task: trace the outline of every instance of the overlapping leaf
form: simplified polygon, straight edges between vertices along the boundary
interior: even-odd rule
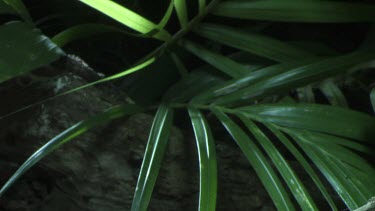
[[[170,132],[172,124],[173,116],[173,111],[165,105],[161,105],[159,108],[154,120],[149,137],[139,176],[133,201],[131,209],[133,211],[146,211],[151,197],[152,193],[160,168],[168,142]]]
[[[25,74],[35,69],[48,64],[56,60],[66,54],[38,30],[33,28],[26,23],[18,22],[12,22],[0,26],[0,82],[2,82],[11,78]]]
[[[225,1],[219,4],[212,12],[213,14],[228,17],[244,19],[266,20],[273,21],[298,22],[315,22],[331,23],[342,22],[375,22],[375,13],[374,15],[375,6],[372,4],[353,2],[329,1],[314,1],[274,0],[238,1],[231,1]]]
[[[216,211],[217,184],[217,168],[216,151],[214,141],[209,127],[207,122],[204,117],[200,111],[194,108],[189,108],[188,110],[193,127],[195,135],[197,145],[199,161],[200,173],[200,182],[199,205],[199,211]]]
[[[107,123],[112,120],[128,115],[140,112],[143,109],[135,105],[127,104],[129,105],[123,105],[111,108],[107,111],[95,116],[80,122],[69,128],[56,136],[39,149],[25,161],[22,165],[3,186],[0,191],[0,197],[9,189],[11,185],[17,181],[22,175],[43,158],[58,148],[62,145],[68,142],[91,129],[99,125]]]

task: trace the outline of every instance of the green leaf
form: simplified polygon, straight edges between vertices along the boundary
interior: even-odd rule
[[[17,12],[9,5],[4,1],[2,0],[0,0],[0,14],[17,14]]]
[[[159,29],[159,26],[150,21],[142,16],[112,1],[108,0],[102,1],[104,0],[79,0],[86,4],[107,15],[117,21],[131,28],[136,31],[140,32],[142,34],[152,34],[152,36],[158,39],[163,41],[167,41],[171,39],[171,35],[163,29]]]
[[[94,35],[97,35],[107,33],[120,33],[126,35],[141,37],[148,38],[147,36],[135,34],[136,33],[130,33],[116,27],[105,24],[85,23],[86,24],[82,24],[70,27],[59,33],[55,35],[52,39],[53,42],[59,46],[62,47],[71,42],[82,39],[90,37]]]
[[[343,69],[347,69],[359,63],[368,61],[374,58],[374,55],[361,52],[355,52],[342,56],[334,57],[320,60],[316,62],[298,67],[258,82],[253,85],[246,88],[222,97],[215,102],[215,104],[231,104],[246,100],[255,99],[279,93],[283,93],[300,87],[307,84],[318,81],[322,79],[331,77],[340,73],[344,73]]]
[[[191,98],[204,90],[208,89],[211,87],[222,83],[223,79],[213,74],[203,71],[192,71],[187,77],[182,79],[172,86],[164,95],[163,100],[170,102],[177,102],[181,103],[190,100]]]
[[[22,0],[1,0],[3,1],[12,7],[24,20],[30,23],[32,23],[32,19]],[[0,14],[1,12],[1,8],[2,4],[0,1]]]
[[[291,69],[294,69],[306,63],[294,62],[289,63],[278,64],[259,69],[253,72],[248,73],[240,78],[231,80],[220,85],[214,87],[198,95],[193,98],[193,102],[203,103],[217,98],[222,100],[223,96],[233,93],[240,92],[242,89],[250,85],[255,84],[263,79],[269,78],[287,71]]]
[[[351,22],[375,22],[375,8],[374,4],[353,2],[327,1],[316,1],[272,0],[261,1],[225,1],[216,6],[211,12],[216,15],[235,18],[261,20],[284,22],[315,22],[328,23]]]
[[[272,168],[267,159],[262,152],[258,147],[247,135],[243,130],[230,119],[227,115],[217,108],[213,108],[212,110],[216,116],[218,118],[240,148],[252,166],[275,204],[276,208],[279,210],[295,210],[287,192],[283,186],[277,175]]]
[[[164,29],[167,24],[169,21],[173,12],[174,6],[174,0],[171,0],[166,12],[165,13],[163,17],[160,21],[158,25],[158,29]]]
[[[139,175],[135,193],[131,209],[133,211],[146,211],[150,201],[152,193],[160,168],[168,142],[170,132],[172,124],[173,118],[173,111],[165,105],[160,105],[154,120],[149,137],[144,156],[141,168]]]
[[[276,61],[281,62],[294,62],[300,60],[304,60],[307,58],[313,58],[313,55],[303,50],[275,39],[258,34],[249,32],[244,32],[237,29],[225,26],[213,24],[202,23],[197,26],[194,30],[194,32],[204,37],[238,49],[263,57]]]
[[[246,113],[249,117],[253,117],[262,122],[267,122],[286,127],[304,129],[349,138],[374,144],[373,137],[375,137],[375,118],[366,114],[338,107],[324,105],[310,104],[292,104],[259,105],[257,105],[239,108],[237,111]]]
[[[155,62],[155,57],[152,57],[144,62],[132,67],[125,70],[119,73],[112,75],[91,83],[78,87],[63,93],[62,93],[57,96],[60,96],[74,92],[91,86],[106,82],[120,78],[135,72],[140,70],[150,65]]]
[[[330,104],[343,107],[348,107],[348,104],[344,95],[341,91],[339,87],[335,84],[333,80],[329,79],[327,79],[321,83],[319,87],[322,92],[328,100],[330,103]]]
[[[25,23],[19,22],[12,22],[1,26],[0,27],[0,41],[1,39],[0,48],[0,83],[14,77],[25,74],[35,69],[48,64],[56,60],[61,56],[66,54],[52,42],[38,30],[35,29]]]
[[[90,129],[95,127],[109,122],[110,121],[124,116],[141,112],[142,110],[141,108],[135,105],[128,104],[114,107],[105,112],[80,122],[69,128],[63,132],[56,136],[39,149],[25,161],[22,165],[3,186],[0,191],[0,197],[27,171],[33,166],[50,153],[57,149],[62,145],[68,142],[89,130]]]
[[[215,144],[209,127],[207,122],[202,114],[197,109],[193,108],[189,108],[188,110],[194,130],[197,146],[199,158],[200,174],[200,182],[199,205],[199,211],[215,211],[216,206],[217,188],[217,162],[216,157]]]
[[[364,159],[357,154],[348,149],[344,147],[342,143],[350,141],[339,137],[336,137],[318,133],[309,133],[305,131],[303,134],[305,142],[315,146],[319,146],[319,150],[327,156],[337,159],[348,164],[352,166],[358,170],[360,170],[365,173],[371,178],[375,178],[375,169]],[[286,130],[286,132],[296,134],[301,133],[296,130]],[[342,142],[338,145],[339,140]],[[371,148],[368,145],[367,148]],[[371,149],[368,150],[371,151]]]
[[[203,14],[206,7],[206,0],[198,0],[198,4],[199,6],[198,7],[199,11],[198,15],[199,15]]]
[[[372,88],[371,92],[370,93],[370,99],[373,110],[375,113],[375,88]]]
[[[234,61],[227,57],[213,52],[209,50],[204,48],[204,47],[187,40],[181,40],[181,45],[182,45],[189,51],[216,68],[226,74],[233,78],[238,78],[249,72],[249,69],[247,68],[243,65]]]
[[[267,124],[264,124],[283,144],[296,159],[309,175],[321,192],[322,194],[329,204],[332,210],[338,210],[328,191],[325,186],[321,181],[316,173],[309,163],[302,154],[299,149],[297,149],[291,141],[281,132],[272,124],[271,124],[265,123]]]
[[[271,159],[273,163],[276,167],[281,175],[288,186],[290,190],[300,206],[302,210],[318,210],[315,204],[310,195],[307,191],[303,184],[290,166],[282,155],[272,143],[270,139],[250,120],[243,115],[239,114],[238,116],[248,129],[254,136],[258,142],[263,148]]]
[[[312,86],[310,85],[308,85],[301,88],[296,89],[298,96],[300,102],[309,103],[315,103],[315,97]]]
[[[331,158],[324,155],[319,149],[319,148],[309,144],[304,143],[305,137],[300,135],[296,136],[292,136],[304,151],[319,169],[331,184],[336,191],[345,203],[350,209],[354,209],[365,203],[367,199],[363,199],[362,195],[352,182],[350,177],[343,170],[338,167],[338,162],[336,162]]]
[[[170,55],[176,66],[182,78],[184,78],[188,77],[189,73],[187,69],[181,60],[178,55],[172,52]]]
[[[188,23],[189,22],[188,19],[187,8],[186,1],[184,0],[174,0],[175,7],[176,11],[180,24],[182,28],[183,29],[187,29]]]

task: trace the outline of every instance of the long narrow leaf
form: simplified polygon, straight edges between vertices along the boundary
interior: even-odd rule
[[[305,60],[306,58],[313,57],[313,55],[303,50],[275,39],[258,34],[254,33],[240,31],[240,30],[225,26],[213,24],[202,23],[195,28],[194,32],[204,37],[238,49],[263,57],[276,61],[281,62],[294,62],[300,60]]]
[[[25,74],[37,68],[41,67],[50,63],[65,55],[65,53],[38,30],[23,22],[11,22],[0,26],[0,41],[1,39],[0,48],[0,83],[13,77]]]
[[[375,88],[373,88],[370,93],[370,99],[373,111],[375,114]]]
[[[234,61],[227,57],[213,52],[209,50],[204,48],[204,47],[187,40],[182,40],[180,43],[189,51],[208,63],[215,67],[219,70],[233,78],[238,78],[249,72],[249,71],[245,66]]]
[[[152,36],[163,41],[167,41],[171,39],[171,35],[163,29],[159,30],[158,25],[152,22],[140,15],[110,0],[79,0],[82,2],[90,6],[107,15],[117,21],[131,28],[136,31],[140,32],[142,34],[148,34],[154,31],[158,32]]]
[[[237,125],[224,113],[219,109],[213,108],[212,110],[216,116],[218,118],[229,133],[236,142],[252,166],[275,204],[276,208],[279,210],[295,210],[287,192],[286,191],[277,175],[272,168],[267,159],[262,152],[257,146],[238,125]]]
[[[305,140],[303,136],[296,136],[298,137],[293,137],[299,145],[305,152],[319,169],[331,184],[332,186],[340,196],[345,203],[350,209],[354,209],[358,207],[366,202],[353,184],[349,180],[348,176],[341,170],[336,166],[337,164],[333,162],[331,158],[324,156],[318,149],[311,145],[302,143],[301,140]]]
[[[142,111],[142,109],[135,105],[128,104],[112,108],[107,111],[83,121],[80,122],[69,128],[52,139],[39,149],[24,162],[21,166],[3,186],[0,191],[0,197],[27,171],[33,166],[50,153],[57,149],[62,145],[68,142],[89,130],[90,129],[99,125],[107,123],[112,120],[128,115],[137,113]]]
[[[134,211],[146,211],[150,201],[152,193],[160,168],[168,142],[170,132],[172,124],[173,116],[173,111],[165,105],[161,105],[159,108],[154,120],[149,137],[144,156],[140,172],[132,205],[131,210]]]
[[[281,175],[288,186],[290,190],[300,206],[302,210],[317,210],[316,204],[315,204],[310,195],[298,177],[280,152],[276,148],[269,139],[251,120],[247,118],[243,115],[239,114],[238,116],[245,125],[254,136],[258,142],[263,148],[269,156]]]
[[[32,23],[32,19],[22,0],[2,0],[9,5],[26,21],[30,23]],[[0,2],[0,6],[1,8],[1,4]]]
[[[344,95],[340,89],[331,79],[327,79],[321,83],[319,88],[323,93],[330,103],[330,104],[343,107],[348,107],[348,104]]]
[[[265,126],[275,135],[292,154],[309,175],[321,192],[324,197],[327,201],[332,209],[332,210],[337,211],[338,209],[335,204],[327,189],[321,181],[319,177],[309,163],[302,154],[286,136],[281,132],[272,124],[270,124],[266,123]]]
[[[188,25],[188,19],[187,8],[186,1],[184,0],[174,0],[175,7],[180,24],[183,29],[186,29]]]
[[[201,93],[193,98],[193,102],[205,103],[212,100],[217,98],[222,100],[222,96],[224,96],[229,94],[234,93],[243,89],[264,79],[269,78],[273,76],[278,75],[291,69],[299,67],[302,65],[312,63],[308,61],[302,63],[298,62],[294,62],[281,64],[272,65],[268,67],[262,68],[253,72],[247,74],[239,78],[231,80],[221,85],[213,87],[210,89]]]
[[[199,205],[199,211],[216,211],[217,184],[217,165],[215,145],[210,129],[207,122],[204,117],[200,112],[200,111],[194,108],[189,108],[188,111],[190,116],[194,131],[196,139],[197,147],[199,156],[200,176],[200,182]]]
[[[369,4],[353,2],[327,1],[301,1],[287,0],[279,1],[281,0],[251,1],[232,1],[223,2],[216,7],[215,7],[212,13],[216,15],[235,18],[275,21],[296,22],[321,22],[325,23],[348,22],[375,22],[375,7],[373,4]]]
[[[286,92],[323,79],[331,77],[340,73],[345,73],[345,69],[348,69],[353,66],[373,59],[375,55],[370,54],[366,54],[362,52],[356,52],[345,55],[326,59],[299,67],[263,80],[247,88],[223,97],[214,102],[217,104],[232,104],[239,103],[246,100],[255,99],[268,95]]]
[[[333,135],[350,138],[361,141],[367,142],[370,144],[374,144],[373,139],[375,136],[375,118],[366,114],[338,107],[324,105],[310,104],[297,104],[294,103],[290,104],[258,105],[245,107],[238,109],[240,111],[252,116],[257,117],[257,119],[263,122],[267,122],[282,126],[293,128],[297,128],[330,134]]]
[[[59,33],[55,35],[52,39],[53,42],[59,46],[62,47],[71,42],[82,39],[90,37],[94,35],[97,35],[107,33],[120,33],[126,35],[141,37],[148,38],[148,37],[144,35],[127,32],[126,31],[116,27],[105,24],[85,23],[86,24],[82,24],[70,27]]]

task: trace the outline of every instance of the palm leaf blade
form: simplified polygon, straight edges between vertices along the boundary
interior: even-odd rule
[[[375,14],[372,12],[375,10],[375,6],[370,4],[329,1],[318,2],[316,1],[301,1],[285,0],[281,1],[277,0],[269,0],[267,1],[253,1],[249,2],[245,1],[229,1],[220,3],[212,12],[213,14],[223,16],[235,18],[275,21],[296,22],[320,22],[325,23],[348,22],[375,22]]]
[[[290,190],[293,194],[300,206],[302,210],[317,210],[316,206],[310,195],[298,177],[290,166],[281,154],[276,148],[265,134],[250,120],[243,115],[239,114],[238,116],[245,125],[258,141],[263,148],[267,153],[280,173],[284,179]]]
[[[86,120],[80,122],[69,128],[52,139],[39,149],[25,161],[22,165],[3,186],[0,191],[0,197],[9,189],[11,185],[19,179],[22,175],[43,158],[55,150],[63,144],[70,141],[74,138],[84,133],[88,130],[99,125],[104,124],[112,120],[128,115],[140,112],[143,110],[141,108],[135,105],[127,104],[129,105],[125,105],[114,107],[107,111]]]
[[[224,113],[218,109],[212,109],[212,110],[217,118],[218,118],[229,133],[236,142],[251,164],[272,199],[276,206],[280,210],[294,210],[291,200],[278,177],[274,171],[266,158],[260,150],[250,138],[246,134],[242,129],[238,126]]]
[[[152,194],[152,193],[160,168],[166,147],[168,142],[170,130],[172,125],[173,111],[165,105],[161,105],[158,110],[153,123],[146,148],[144,157],[139,175],[131,209],[133,211],[146,211]]]
[[[215,146],[211,132],[209,127],[205,119],[201,113],[197,109],[193,108],[189,108],[188,111],[190,116],[194,131],[196,139],[198,152],[199,156],[200,176],[200,183],[199,206],[199,211],[215,211],[216,206],[217,184],[217,166]]]

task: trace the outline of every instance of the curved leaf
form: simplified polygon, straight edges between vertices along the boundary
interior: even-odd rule
[[[311,166],[310,164],[305,158],[297,147],[295,147],[293,143],[281,132],[272,124],[270,124],[266,123],[265,125],[283,144],[296,159],[309,175],[321,192],[324,197],[327,201],[332,209],[333,210],[337,211],[338,209],[335,204],[333,200],[325,186],[321,181],[319,177]]]
[[[294,62],[297,60],[304,60],[307,58],[313,58],[313,55],[303,50],[275,39],[258,34],[254,33],[240,31],[240,30],[225,26],[213,24],[202,23],[197,26],[194,30],[194,32],[201,36],[221,43],[256,55],[264,57],[275,61],[282,62]]]
[[[144,156],[141,168],[139,175],[135,193],[131,209],[133,211],[146,211],[150,200],[155,183],[157,178],[168,141],[173,119],[173,111],[165,105],[161,105],[158,110],[153,123],[149,137]]]
[[[189,51],[216,68],[226,74],[233,78],[237,78],[240,77],[249,72],[249,69],[247,68],[243,65],[234,61],[227,57],[213,52],[209,50],[204,48],[204,47],[187,40],[182,40],[180,43]]]
[[[218,118],[231,136],[238,145],[247,158],[257,174],[273,201],[278,210],[295,210],[287,192],[283,186],[277,175],[272,168],[267,159],[262,152],[257,146],[238,125],[237,125],[223,112],[220,109],[214,108],[212,110],[217,118]]]
[[[163,29],[159,29],[158,25],[155,24],[138,14],[110,0],[102,1],[104,0],[79,0],[82,2],[94,8],[123,24],[142,34],[147,34],[151,33],[154,37],[163,41],[167,41],[171,39],[171,35]],[[152,31],[156,31],[155,35]]]
[[[1,0],[3,1],[12,7],[24,20],[30,23],[32,23],[32,19],[28,11],[22,1],[23,0]],[[0,3],[0,12],[1,14],[1,9],[2,5],[1,4],[3,3]]]
[[[257,105],[239,108],[238,111],[243,112],[250,116],[254,117],[261,122],[269,122],[278,125],[293,128],[297,128],[325,133],[338,136],[350,138],[357,140],[366,142],[370,144],[374,144],[373,137],[375,137],[375,118],[366,114],[338,107],[324,105],[310,104],[277,104],[273,105]]]
[[[0,41],[1,39],[0,48],[0,83],[13,77],[25,74],[35,69],[48,64],[56,60],[61,56],[66,54],[38,30],[35,29],[25,23],[19,22],[12,22],[0,26]]]
[[[319,22],[326,23],[349,22],[375,22],[375,5],[367,3],[331,1],[305,1],[283,0],[284,1],[276,0],[269,0],[263,1],[259,0],[255,1],[232,1],[223,2],[216,6],[212,12],[213,14],[228,17],[244,19],[266,20],[270,21],[301,22]]]
[[[231,104],[246,100],[255,99],[262,97],[284,92],[318,81],[322,79],[331,77],[340,73],[345,73],[345,69],[346,69],[359,63],[368,61],[374,58],[375,55],[363,53],[364,52],[355,52],[346,55],[324,59],[313,63],[301,66],[271,77],[265,79],[249,87],[222,97],[215,102],[215,104]]]
[[[174,0],[174,3],[176,11],[180,24],[182,28],[182,29],[186,29],[188,25],[188,17],[186,1],[184,0]]]
[[[109,121],[128,115],[140,112],[143,110],[141,108],[135,105],[127,104],[129,105],[123,105],[112,108],[107,111],[95,116],[80,122],[69,128],[52,139],[39,149],[25,161],[22,165],[3,186],[0,191],[0,197],[27,171],[33,166],[50,153],[57,149],[62,145],[68,142],[89,130],[90,129],[102,124],[108,123]]]
[[[248,129],[254,136],[258,142],[263,148],[271,159],[274,164],[288,186],[290,190],[300,206],[302,210],[319,210],[304,186],[298,177],[282,155],[276,148],[271,141],[252,121],[248,119],[243,115],[239,114],[238,116]]]
[[[215,145],[210,129],[203,115],[197,109],[193,108],[188,108],[188,110],[194,130],[197,146],[199,156],[200,176],[200,182],[199,205],[199,211],[215,211],[216,206],[217,188],[217,165]]]
[[[344,95],[340,89],[332,80],[329,79],[324,81],[319,85],[320,89],[331,104],[334,105],[344,107],[348,107],[348,104]]]
[[[55,35],[52,39],[53,42],[59,46],[62,47],[69,43],[77,40],[82,39],[96,35],[106,33],[121,33],[125,35],[135,36],[140,37],[148,38],[147,36],[139,34],[131,33],[125,31],[116,27],[105,24],[85,23],[87,24],[82,24],[78,25],[68,28],[61,32]]]

